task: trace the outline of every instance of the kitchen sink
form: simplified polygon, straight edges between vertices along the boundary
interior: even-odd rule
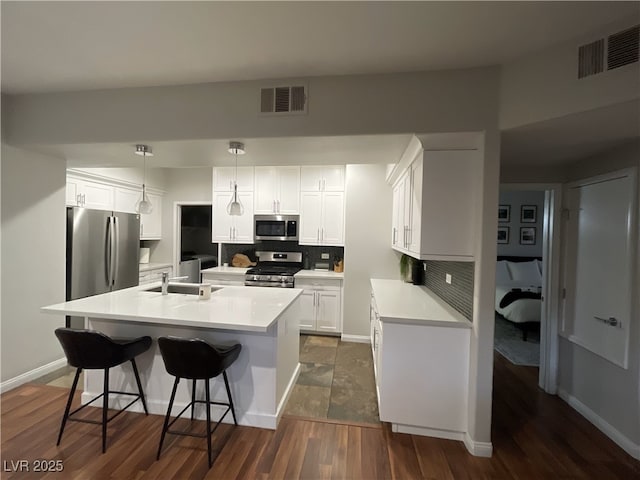
[[[168,293],[182,294],[199,295],[199,290],[200,284],[181,284],[177,283],[171,284],[171,282],[168,286]],[[150,292],[161,292],[163,287],[158,286],[144,290]],[[210,286],[212,292],[219,290],[224,287],[218,287]]]

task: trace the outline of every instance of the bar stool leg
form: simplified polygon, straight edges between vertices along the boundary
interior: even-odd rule
[[[192,397],[191,414],[191,420],[194,420],[195,399],[196,389],[196,380],[194,379],[192,379],[192,392],[191,399]]]
[[[104,377],[103,398],[102,421],[102,453],[104,454],[106,451],[106,445],[107,423],[108,402],[109,388],[109,368],[104,369]]]
[[[168,427],[170,416],[171,411],[173,404],[176,392],[180,378],[176,376],[174,383],[165,419],[162,431],[161,436],[160,442],[157,454],[157,460],[159,460],[162,447],[163,443]]]
[[[77,368],[73,383],[70,392],[66,406],[62,421],[57,443],[56,445],[59,446],[63,433],[69,414],[70,409],[77,385],[80,374],[82,370],[81,368]]]
[[[226,371],[223,371],[223,376],[227,393],[229,401],[234,422],[235,425],[238,425],[235,412],[231,394],[227,376]]]
[[[148,411],[140,379],[139,374],[135,360],[136,359],[131,359],[131,362],[133,369],[134,374],[138,388],[143,407],[146,415],[148,415]]]
[[[211,450],[211,429],[210,398],[209,383],[209,379],[205,379],[205,388],[206,410],[206,427],[207,441],[208,459],[209,469],[212,465]]]

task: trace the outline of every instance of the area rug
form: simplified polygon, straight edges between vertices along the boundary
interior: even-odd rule
[[[534,366],[539,366],[540,342],[539,335],[539,331],[530,331],[526,342],[522,340],[522,331],[511,322],[496,314],[495,321],[494,348],[512,363],[517,365]]]

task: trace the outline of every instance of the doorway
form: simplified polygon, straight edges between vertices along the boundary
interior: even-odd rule
[[[174,261],[177,268],[178,275],[182,276],[187,275],[190,282],[200,282],[200,270],[218,266],[218,244],[211,241],[212,207],[210,202],[176,202],[174,213]]]
[[[498,234],[498,260],[496,278],[496,335],[508,335],[506,342],[499,342],[496,336],[496,349],[503,355],[512,345],[514,349],[521,348],[521,362],[525,365],[538,364],[538,386],[548,393],[555,394],[557,388],[558,344],[559,264],[560,238],[561,184],[502,184],[500,191]],[[518,299],[507,305],[502,301],[507,293]],[[511,318],[505,320],[502,313]]]

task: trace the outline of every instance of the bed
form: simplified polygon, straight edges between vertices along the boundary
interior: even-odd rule
[[[541,270],[541,260],[537,258],[507,257],[498,257],[496,269],[496,284],[495,309],[497,313],[520,328],[523,333],[523,340],[526,341],[528,331],[534,328],[539,328],[542,307],[541,294],[542,279]]]

